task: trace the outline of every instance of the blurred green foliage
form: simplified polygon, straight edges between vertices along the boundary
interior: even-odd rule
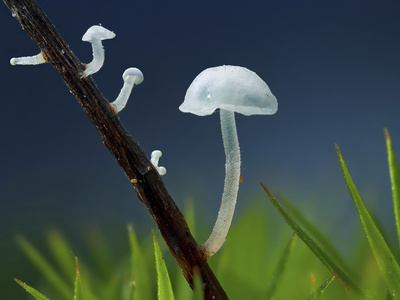
[[[360,218],[366,239],[357,238],[353,241],[357,259],[346,261],[337,251],[330,237],[321,232],[318,225],[311,222],[295,207],[288,200],[275,198],[263,184],[265,196],[248,209],[231,228],[226,242],[223,247],[209,262],[230,299],[400,299],[400,269],[397,259],[398,249],[393,250],[383,234],[382,230],[365,205],[356,188],[340,151],[337,146],[338,160],[351,196]],[[159,244],[153,232],[153,241],[144,239],[139,241],[132,227],[128,225],[127,236],[129,243],[127,255],[116,260],[112,256],[112,246],[97,232],[87,241],[92,265],[79,262],[71,252],[72,246],[60,232],[52,231],[47,235],[47,242],[51,255],[51,259],[47,258],[25,238],[17,237],[18,244],[48,284],[39,286],[41,291],[46,291],[46,296],[34,288],[17,279],[16,280],[34,299],[73,299],[77,300],[114,299],[128,300],[139,299],[160,299],[203,299],[200,277],[195,277],[195,294],[190,288],[172,260],[164,261],[163,255],[170,255],[164,243]],[[391,178],[396,225],[399,233],[399,208],[400,172],[387,130],[386,133],[389,168]],[[283,226],[270,216],[275,212],[267,202],[268,198],[289,227]],[[190,205],[186,212],[188,223],[195,233],[194,207]]]

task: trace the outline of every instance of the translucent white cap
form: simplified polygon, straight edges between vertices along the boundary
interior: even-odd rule
[[[127,81],[130,76],[133,80],[133,83],[136,85],[140,84],[144,79],[143,73],[138,69],[136,68],[129,68],[125,70],[122,76],[122,77],[124,81]]]
[[[111,39],[115,37],[115,33],[101,26],[97,25],[92,25],[86,32],[82,37],[82,41],[85,41],[90,42],[94,40],[102,40]]]
[[[267,84],[255,73],[243,67],[226,65],[206,69],[199,74],[190,85],[186,93],[184,101],[179,108],[182,112],[188,112],[200,116],[211,115],[217,108],[237,112],[246,115],[270,115],[276,113],[278,106],[277,100],[270,90]]]

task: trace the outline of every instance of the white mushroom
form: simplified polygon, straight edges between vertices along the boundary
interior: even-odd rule
[[[220,66],[207,69],[202,72],[196,77],[187,90],[184,101],[179,108],[183,112],[188,112],[200,116],[204,116],[212,114],[216,109],[220,108],[220,118],[223,142],[225,151],[226,159],[225,171],[226,171],[225,183],[220,208],[217,219],[212,232],[209,238],[203,245],[204,254],[209,257],[216,253],[225,241],[234,213],[239,185],[240,177],[240,151],[237,134],[234,113],[236,112],[246,115],[268,115],[273,114],[277,111],[278,105],[277,100],[270,90],[266,83],[255,73],[245,68],[236,66]]]
[[[151,162],[157,170],[160,175],[162,176],[166,174],[166,168],[158,166],[159,159],[162,155],[162,152],[160,150],[156,150],[151,153]]]
[[[44,58],[42,51],[38,54],[33,56],[29,56],[12,58],[10,60],[10,64],[13,65],[36,65],[45,63],[49,62]]]
[[[90,75],[99,71],[103,64],[105,59],[104,50],[102,43],[102,40],[111,39],[115,37],[115,33],[99,25],[95,25],[90,27],[82,37],[82,41],[86,41],[92,43],[93,58],[92,62],[86,65],[86,69],[82,74],[82,78]]]
[[[110,103],[110,105],[116,114],[122,110],[125,107],[132,90],[132,88],[136,85],[140,84],[144,79],[143,73],[138,69],[136,68],[128,68],[123,74],[122,79],[123,77],[124,82],[123,86],[118,96],[114,102]]]

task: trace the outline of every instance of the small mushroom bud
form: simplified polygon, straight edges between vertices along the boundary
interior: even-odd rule
[[[36,65],[46,63],[48,62],[44,57],[42,52],[40,52],[40,53],[34,56],[30,56],[11,58],[10,60],[10,64],[13,65]]]
[[[104,49],[102,44],[102,40],[111,39],[115,37],[115,33],[99,25],[95,25],[90,27],[82,37],[82,41],[86,41],[92,43],[93,59],[91,63],[86,64],[86,68],[82,75],[81,79],[99,71],[103,64],[105,59],[105,54]]]
[[[123,86],[118,96],[114,102],[110,103],[110,105],[113,110],[116,114],[122,110],[126,105],[132,90],[134,86],[140,84],[144,79],[143,73],[138,69],[136,68],[128,68],[123,74],[122,79],[123,77],[124,82]]]
[[[162,176],[166,174],[166,168],[158,166],[159,159],[162,155],[162,152],[160,150],[156,150],[151,153],[151,162],[157,170],[160,175]]]

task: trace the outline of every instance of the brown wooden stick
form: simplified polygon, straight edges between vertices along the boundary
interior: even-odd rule
[[[44,56],[62,77],[70,91],[76,98],[87,116],[100,134],[104,144],[109,150],[123,169],[139,198],[146,206],[157,225],[171,252],[180,266],[185,277],[192,288],[194,270],[198,270],[202,276],[205,299],[229,299],[208,265],[201,249],[191,234],[184,217],[175,203],[168,193],[159,174],[136,141],[122,125],[99,90],[90,77],[80,79],[83,68],[82,64],[70,49],[38,4],[33,0],[2,0],[11,11],[13,16],[20,22],[23,28],[42,51]]]

